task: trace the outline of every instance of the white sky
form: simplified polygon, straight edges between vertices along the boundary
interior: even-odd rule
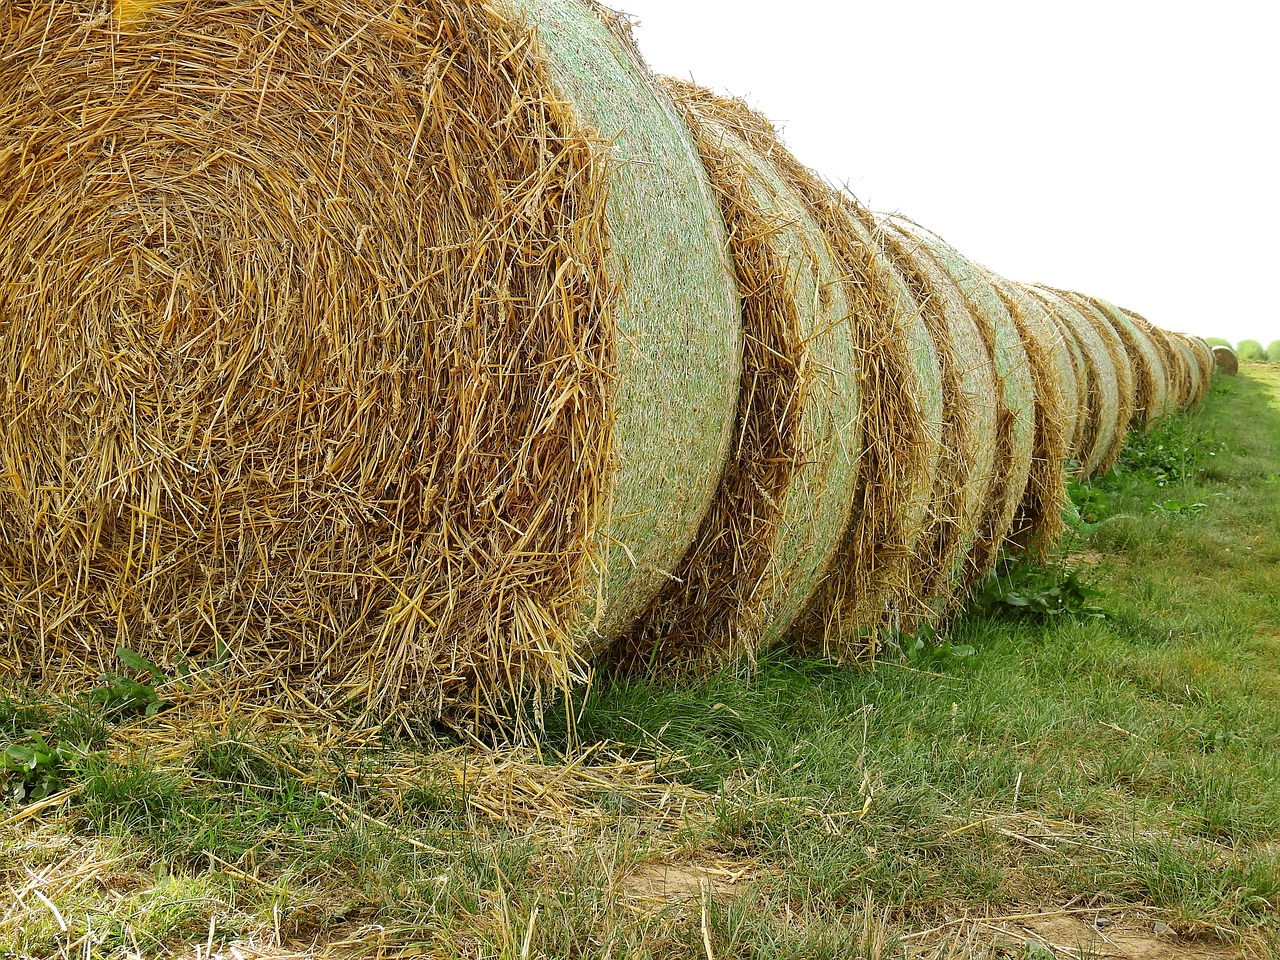
[[[1073,288],[1114,301],[1167,328],[1236,341],[1280,339],[1280,308],[1271,290],[1280,260],[1280,49],[1280,2],[1231,0],[1197,4],[1140,0],[1016,0],[880,0],[871,4],[813,0],[611,0],[637,19],[636,37],[653,69],[743,97],[779,125],[791,152],[831,181],[844,183],[872,209],[902,212],[938,233],[971,258],[1012,279]]]

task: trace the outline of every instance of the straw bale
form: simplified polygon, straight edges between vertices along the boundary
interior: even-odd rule
[[[602,532],[606,565],[599,576],[603,610],[596,610],[590,646],[598,651],[628,630],[667,582],[694,537],[717,489],[735,424],[742,354],[741,310],[717,200],[686,125],[664,90],[656,83],[635,46],[624,18],[596,3],[579,0],[507,0],[527,17],[549,57],[551,75],[589,126],[610,143],[611,159],[623,173],[610,179],[611,275],[626,278],[617,312],[619,365],[614,446],[618,467],[607,528]]]
[[[1111,356],[1095,326],[1080,313],[1073,304],[1050,289],[1034,286],[1028,288],[1056,320],[1065,334],[1074,340],[1084,362],[1085,380],[1081,413],[1083,423],[1077,447],[1076,458],[1080,464],[1079,476],[1085,478],[1097,475],[1106,456],[1115,446],[1120,429],[1120,399],[1116,373]]]
[[[1061,378],[1059,383],[1063,390],[1064,402],[1068,407],[1066,415],[1070,428],[1068,434],[1067,451],[1069,462],[1068,468],[1078,474],[1081,461],[1080,448],[1084,438],[1088,420],[1087,401],[1089,390],[1089,381],[1085,356],[1077,339],[1066,326],[1061,316],[1055,311],[1048,309],[1043,301],[1021,284],[1013,284],[1026,302],[1042,311],[1053,341]]]
[[[915,552],[916,579],[910,591],[921,603],[915,610],[903,610],[899,621],[907,633],[953,610],[962,584],[973,581],[969,564],[995,482],[998,410],[995,368],[976,322],[953,282],[925,251],[923,241],[888,218],[878,218],[876,235],[920,304],[938,356],[944,395],[942,457],[928,523]]]
[[[1186,335],[1199,370],[1200,378],[1200,388],[1195,401],[1197,405],[1202,402],[1207,395],[1212,383],[1212,378],[1216,367],[1212,354],[1212,349],[1204,338],[1198,336]]]
[[[835,253],[841,287],[852,306],[850,321],[861,385],[859,430],[861,447],[859,481],[852,521],[819,591],[793,627],[791,641],[803,650],[841,661],[874,654],[877,637],[884,628],[896,626],[898,609],[916,606],[910,587],[913,549],[924,528],[933,495],[940,453],[943,401],[939,369],[931,336],[919,308],[902,278],[864,224],[856,200],[826,184],[785,149],[768,121],[734,101],[720,104],[733,112],[738,131],[802,200]],[[683,90],[690,86],[679,81],[667,81]]]
[[[1152,324],[1142,316],[1133,311],[1121,308],[1123,312],[1137,328],[1148,334],[1160,356],[1165,370],[1166,387],[1165,406],[1161,416],[1165,416],[1184,408],[1186,397],[1190,389],[1190,374],[1186,354],[1175,346],[1174,341],[1168,332]]]
[[[1228,376],[1234,376],[1238,375],[1239,365],[1238,360],[1234,351],[1230,346],[1216,345],[1211,348],[1217,370]]]
[[[1098,333],[1110,357],[1115,373],[1119,402],[1116,414],[1117,422],[1112,444],[1106,451],[1097,468],[1097,474],[1108,473],[1125,446],[1136,403],[1136,377],[1134,361],[1109,317],[1084,296],[1068,291],[1057,291],[1073,304],[1079,313]]]
[[[1027,491],[1035,444],[1035,392],[1029,360],[1019,331],[1005,303],[980,269],[935,235],[914,224],[899,220],[907,230],[923,240],[924,250],[954,283],[972,316],[995,369],[997,411],[996,436],[997,451],[994,474],[986,509],[967,569],[971,583],[986,576],[994,566],[1011,533],[1015,517]]]
[[[1071,357],[1062,335],[1043,306],[1012,282],[988,273],[987,278],[1002,299],[1012,318],[1027,354],[1034,386],[1035,408],[1035,443],[1026,494],[1018,509],[1010,537],[1015,544],[1043,561],[1065,534],[1066,475],[1072,437],[1078,417],[1078,389]]]
[[[876,654],[881,635],[900,629],[903,611],[914,617],[928,608],[920,596],[915,555],[929,524],[941,465],[945,402],[940,359],[923,310],[905,279],[884,251],[880,227],[869,227],[866,212],[851,196],[826,189],[807,171],[792,170],[788,178],[804,192],[839,253],[855,309],[853,324],[863,383],[861,483],[855,517],[833,571],[792,638],[796,648],[842,662]]]
[[[858,486],[860,392],[848,290],[827,240],[802,198],[781,179],[764,148],[781,150],[768,123],[740,102],[724,99],[691,84],[667,80],[667,88],[691,129],[722,207],[742,297],[744,353],[737,431],[720,487],[696,538],[668,584],[631,633],[610,648],[606,660],[622,672],[644,668],[668,674],[713,670],[754,655],[760,645],[780,638],[818,587],[845,535]]]
[[[48,679],[114,666],[113,648],[125,645],[162,664],[224,662],[226,674],[294,681],[316,701],[498,711],[510,693],[563,688],[581,678],[586,612],[607,629],[647,603],[696,531],[716,484],[733,424],[741,349],[735,286],[725,258],[723,225],[687,135],[630,50],[588,6],[548,0],[520,5],[543,32],[493,6],[452,0],[253,0],[158,6],[126,32],[81,4],[10,0],[0,25],[0,182],[0,366],[6,484],[0,492],[0,593],[7,654]]]
[[[1135,387],[1135,405],[1131,427],[1145,429],[1158,419],[1161,411],[1166,407],[1167,380],[1161,356],[1150,336],[1117,307],[1104,299],[1096,297],[1085,298],[1108,319],[1120,338],[1133,366]]]

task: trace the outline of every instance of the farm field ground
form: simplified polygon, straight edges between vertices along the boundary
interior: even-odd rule
[[[120,677],[91,690],[41,691],[0,679],[0,745],[9,757],[0,779],[0,958],[214,957],[667,958],[1265,958],[1280,954],[1280,365],[1244,363],[1239,378],[1219,378],[1203,408],[1134,439],[1113,475],[1072,491],[1079,518],[1069,547],[1045,566],[1011,565],[937,639],[886,641],[873,668],[767,658],[752,677],[723,676],[696,687],[599,683],[584,701],[551,713],[540,745],[491,750],[438,731],[317,718],[284,691],[277,709],[249,712],[201,693],[201,683],[125,657]]]

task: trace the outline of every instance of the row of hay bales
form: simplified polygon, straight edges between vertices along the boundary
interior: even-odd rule
[[[10,0],[0,21],[0,267],[1,655],[12,669],[56,683],[111,668],[121,646],[166,666],[218,664],[208,678],[249,702],[290,695],[312,704],[502,715],[582,684],[596,668],[691,675],[742,662],[779,643],[841,660],[867,656],[887,631],[913,631],[946,617],[1006,550],[1045,551],[1062,535],[1065,476],[1097,476],[1115,462],[1128,432],[1200,401],[1214,366],[1207,346],[1096,297],[998,278],[910,220],[873,214],[792,158],[763,116],[688,83],[653,78],[618,17],[584,0],[233,0],[131,7],[129,18],[104,18],[92,3]]]

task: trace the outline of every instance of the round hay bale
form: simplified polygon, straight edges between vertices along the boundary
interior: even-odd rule
[[[1118,307],[1101,298],[1087,297],[1088,301],[1105,316],[1120,337],[1133,368],[1135,388],[1135,402],[1132,427],[1142,429],[1149,427],[1167,405],[1167,380],[1160,353],[1149,335],[1141,329]]]
[[[1193,372],[1194,387],[1188,403],[1189,408],[1197,406],[1203,401],[1211,386],[1214,367],[1211,349],[1203,339],[1192,335],[1180,333],[1176,335],[1188,354]]]
[[[767,151],[780,150],[768,122],[742,105],[687,83],[669,81],[665,84],[689,125],[723,210],[742,296],[744,355],[737,432],[719,489],[693,543],[672,578],[637,626],[608,651],[607,661],[624,673],[646,668],[664,674],[712,671],[754,655],[760,644],[777,642],[817,590],[843,539],[858,488],[860,397],[848,286],[824,235],[803,199],[778,174]]]
[[[1238,359],[1230,346],[1216,345],[1211,348],[1217,370],[1228,376],[1236,376],[1239,370]]]
[[[1190,389],[1190,374],[1185,353],[1176,347],[1174,341],[1167,331],[1153,325],[1144,317],[1133,311],[1121,308],[1123,313],[1141,330],[1150,337],[1160,356],[1165,372],[1166,385],[1165,404],[1160,417],[1166,416],[1184,408],[1186,397]]]
[[[0,209],[0,330],[6,482],[0,490],[0,595],[8,649],[25,668],[98,673],[124,645],[162,664],[214,662],[225,649],[226,677],[248,699],[274,696],[291,683],[312,703],[356,702],[385,716],[396,707],[503,712],[511,696],[563,688],[584,676],[586,647],[638,614],[682,557],[715,491],[733,425],[740,365],[739,311],[719,214],[687,134],[623,36],[583,2],[528,0],[515,9],[449,0],[411,0],[391,6],[318,0],[160,5],[126,29],[81,5],[11,0],[0,20],[0,177],[9,189]]]
[[[1073,304],[1052,290],[1031,286],[1030,291],[1057,321],[1064,334],[1074,339],[1082,357],[1086,380],[1083,393],[1082,424],[1076,458],[1080,464],[1079,477],[1086,478],[1097,475],[1108,453],[1117,445],[1117,434],[1122,434],[1118,380],[1111,355],[1094,324],[1083,316]]]
[[[1185,335],[1174,331],[1165,331],[1175,353],[1179,355],[1182,372],[1182,390],[1178,398],[1178,409],[1183,412],[1194,407],[1200,394],[1202,377],[1200,368],[1191,345]]]
[[[1135,369],[1133,360],[1112,323],[1105,313],[1082,295],[1068,291],[1057,291],[1066,299],[1071,302],[1081,316],[1096,330],[1108,353],[1115,373],[1119,402],[1117,412],[1117,424],[1112,443],[1103,456],[1097,468],[1097,474],[1108,473],[1125,446],[1136,403]]]
[[[841,286],[852,307],[850,321],[860,381],[860,471],[852,522],[819,590],[791,629],[791,642],[806,653],[843,661],[874,655],[880,632],[897,626],[898,610],[919,605],[910,595],[913,551],[928,518],[940,458],[943,400],[940,375],[933,343],[919,306],[863,221],[864,212],[850,196],[833,189],[786,151],[769,121],[735,103],[737,130],[803,201],[834,251]]]
[[[993,363],[997,389],[996,462],[986,510],[968,565],[969,585],[986,576],[994,566],[1011,533],[1015,517],[1027,491],[1035,444],[1035,392],[1028,356],[1020,334],[1005,303],[987,279],[985,272],[929,231],[908,222],[903,226],[923,241],[924,250],[954,283],[971,314]]]
[[[915,578],[910,593],[921,602],[917,609],[901,611],[901,626],[907,633],[951,612],[963,585],[972,582],[971,558],[985,518],[996,479],[999,407],[995,366],[975,319],[952,280],[929,255],[922,240],[887,217],[878,218],[876,236],[923,308],[923,316],[934,341],[940,368],[944,403],[942,454],[930,517],[914,555]]]
[[[881,634],[899,628],[901,613],[925,608],[915,593],[914,556],[929,519],[941,457],[944,410],[943,388],[937,352],[922,311],[903,278],[881,248],[856,201],[823,185],[816,176],[792,161],[790,155],[775,149],[771,154],[786,179],[804,196],[836,251],[854,311],[851,321],[863,387],[860,484],[852,523],[823,587],[793,630],[792,642],[799,650],[842,662],[876,655]]]
[[[1193,352],[1200,369],[1201,379],[1201,390],[1197,403],[1202,402],[1207,395],[1212,385],[1212,380],[1216,367],[1212,354],[1212,350],[1208,343],[1200,336],[1189,336]]]
[[[1083,441],[1087,422],[1087,401],[1089,390],[1089,380],[1085,356],[1076,337],[1066,328],[1064,321],[1030,290],[1020,284],[1014,284],[1026,302],[1042,311],[1053,342],[1061,377],[1060,382],[1066,407],[1068,470],[1075,475],[1079,474],[1081,461],[1080,446]]]
[[[1078,389],[1071,357],[1060,333],[1049,317],[1045,308],[1013,283],[989,273],[987,278],[1001,298],[1010,314],[1026,351],[1033,381],[1035,405],[1035,442],[1026,493],[1015,516],[1010,538],[1014,544],[1043,562],[1065,533],[1066,477],[1072,437],[1078,417]]]

